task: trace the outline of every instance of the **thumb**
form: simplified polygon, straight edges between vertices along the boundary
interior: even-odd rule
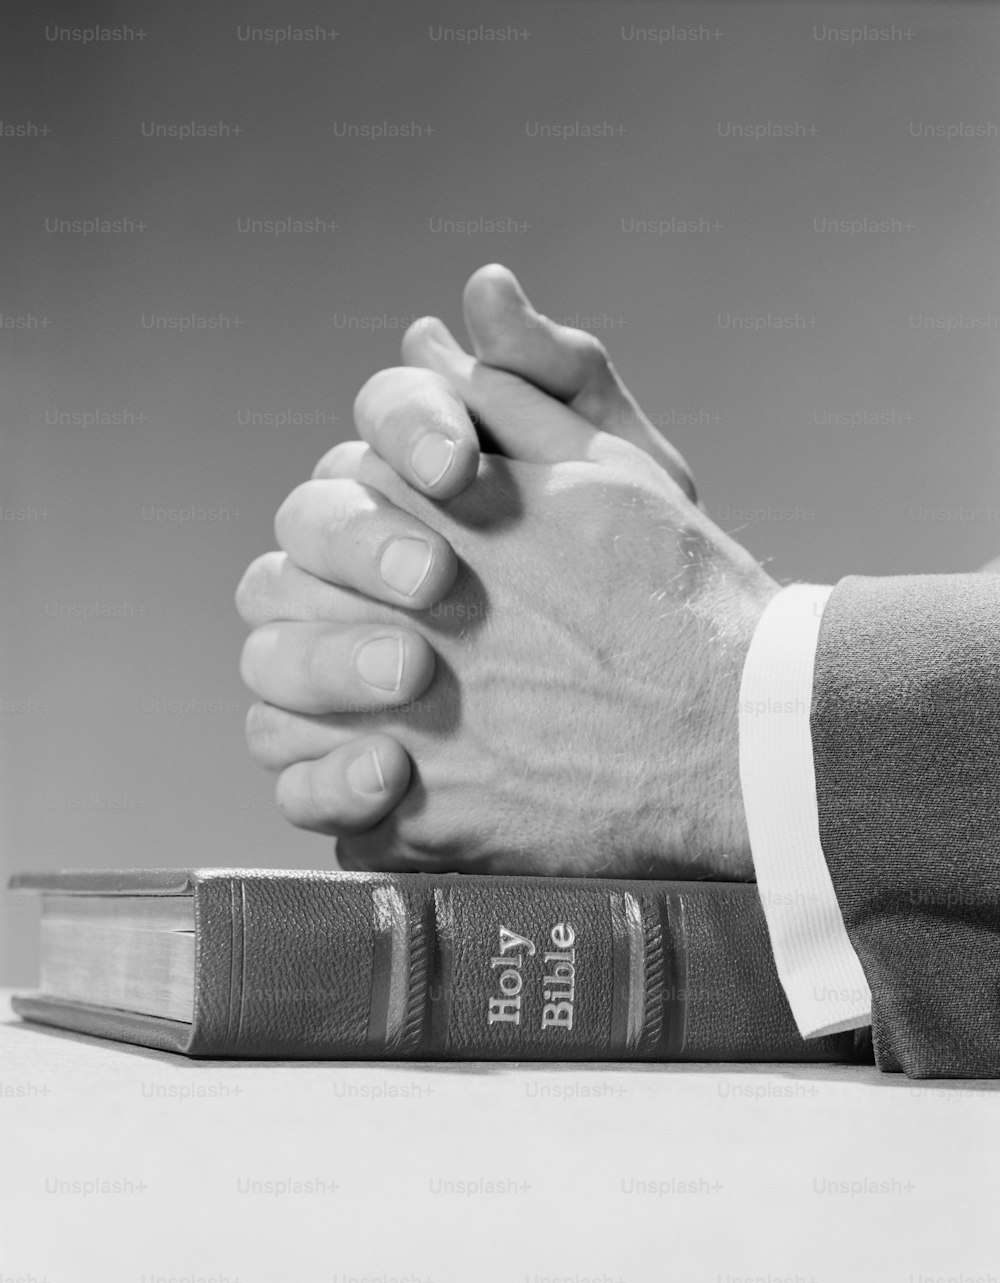
[[[430,369],[446,379],[474,417],[481,435],[489,439],[487,447],[508,457],[527,462],[549,463],[572,460],[597,460],[620,452],[621,447],[613,438],[595,428],[571,408],[514,373],[486,365],[464,351],[439,319],[428,316],[414,323],[405,334],[402,346],[405,363]]]
[[[694,500],[695,489],[691,474],[681,455],[654,428],[620,378],[600,340],[590,332],[564,326],[535,311],[512,272],[498,263],[479,268],[468,281],[464,293],[465,322],[476,357],[483,363],[518,375],[565,403],[594,426],[631,442],[653,457]]]

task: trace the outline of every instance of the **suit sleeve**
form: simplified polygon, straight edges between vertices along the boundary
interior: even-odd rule
[[[837,584],[823,613],[815,659],[811,718],[820,841],[849,937],[871,988],[873,1040],[878,1066],[917,1077],[1000,1077],[1000,576],[982,575],[850,577]]]

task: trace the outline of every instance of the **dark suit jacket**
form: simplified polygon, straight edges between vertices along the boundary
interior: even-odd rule
[[[846,578],[835,587],[821,622],[811,711],[821,842],[847,929],[873,993],[873,1043],[879,1067],[919,1077],[1000,1077],[1000,576],[978,575]]]

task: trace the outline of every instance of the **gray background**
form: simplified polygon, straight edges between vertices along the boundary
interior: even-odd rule
[[[478,264],[499,259],[515,269],[543,311],[600,332],[640,401],[691,461],[710,512],[784,580],[975,568],[1000,550],[997,415],[998,9],[975,5],[453,3],[8,5],[0,95],[4,184],[2,545],[2,840],[5,868],[207,864],[324,867],[332,844],[288,827],[273,808],[271,780],[245,757],[237,659],[244,632],[231,598],[245,564],[273,544],[272,513],[331,443],[352,435],[352,397],[371,372],[394,363],[407,320],[432,311],[458,328],[460,286]],[[30,909],[4,902],[5,981],[31,982]],[[247,219],[334,220],[335,231],[275,236],[241,231]],[[337,30],[310,45],[239,38],[250,27]],[[84,44],[57,31],[99,25],[132,30],[119,42]],[[145,137],[156,126],[227,125],[222,137]],[[444,40],[445,28],[526,31],[504,42]],[[338,137],[345,125],[420,126],[400,138]],[[82,235],[59,221],[130,219],[135,230]],[[217,329],[154,329],[154,318],[225,318]],[[602,136],[540,137],[543,126],[604,125]],[[888,230],[829,231],[826,220],[875,220]],[[478,219],[509,222],[501,233],[441,228]],[[736,129],[771,125],[771,137],[738,136]],[[829,29],[889,33],[835,40]]]

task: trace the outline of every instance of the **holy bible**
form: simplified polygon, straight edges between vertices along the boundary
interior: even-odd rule
[[[10,887],[41,895],[41,975],[39,992],[14,998],[15,1011],[32,1021],[193,1056],[265,1058],[360,1059],[398,1058],[523,1061],[871,1061],[868,1030],[802,1040],[776,974],[760,898],[753,884],[489,876],[200,869],[17,874]]]

